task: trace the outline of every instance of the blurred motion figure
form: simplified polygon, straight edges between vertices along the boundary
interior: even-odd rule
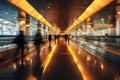
[[[38,31],[35,36],[34,39],[34,43],[38,56],[40,52],[40,46],[43,42],[44,44],[43,39],[40,32]]]
[[[22,31],[20,31],[18,36],[15,38],[13,42],[16,44],[17,44],[17,49],[15,55],[16,56],[19,54],[17,53],[21,53],[21,57],[22,67],[23,65],[23,60],[24,62],[23,58],[24,56],[24,52],[25,46],[23,45],[27,44],[26,40],[25,39],[24,32]]]

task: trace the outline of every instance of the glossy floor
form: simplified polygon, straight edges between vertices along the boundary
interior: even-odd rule
[[[54,40],[51,44],[51,45],[46,44],[41,48],[41,52],[40,55],[37,55],[35,50],[32,52],[24,58],[24,64],[23,68],[21,65],[21,61],[19,60],[16,62],[10,59],[0,63],[0,80],[120,80],[120,68],[111,63],[107,61],[103,58],[99,56],[92,52],[93,53],[86,51],[79,46],[80,45],[72,41],[66,42],[62,39],[61,39],[55,43]]]

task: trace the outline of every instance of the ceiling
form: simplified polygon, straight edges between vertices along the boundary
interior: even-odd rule
[[[68,27],[72,25],[72,24],[85,10],[94,0],[28,0],[29,3],[41,14],[54,26],[58,27],[61,31],[65,31]],[[108,15],[112,16],[115,15],[114,3],[111,3],[111,4],[97,13],[93,16],[94,20],[94,24],[101,24],[101,19],[103,18],[105,22],[106,23],[107,23]]]
[[[48,21],[49,22],[55,27],[58,27],[61,31],[65,31],[68,27],[72,25],[72,24],[85,10],[94,0],[27,0],[37,11],[45,17]],[[108,21],[109,16],[112,16],[112,21],[115,22],[115,2],[112,3],[106,7],[95,14],[94,15],[92,18],[93,18],[93,21],[95,25],[98,24],[96,25],[102,24],[101,20],[102,18],[104,19],[104,23],[107,23]],[[0,0],[0,17],[7,17],[9,16],[9,20],[10,19],[14,21],[17,19],[17,17],[16,19],[18,8],[17,10],[14,6],[8,7],[11,5],[5,0]],[[9,14],[5,14],[5,12],[8,12]],[[7,16],[5,15],[9,15]]]
[[[67,27],[71,25],[72,25],[72,24],[75,20],[75,19],[81,15],[84,10],[88,7],[93,0],[81,0],[83,1],[79,0],[28,0],[28,1],[32,6],[33,4],[33,7],[49,21],[52,25],[57,27],[60,28],[61,32],[62,31],[66,30]]]

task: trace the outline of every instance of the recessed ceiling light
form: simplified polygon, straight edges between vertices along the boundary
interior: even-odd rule
[[[1,17],[0,20],[1,21],[2,21]]]
[[[49,9],[51,7],[48,6],[47,8]]]
[[[6,24],[10,22],[8,21],[4,21],[5,22],[2,22]]]
[[[6,11],[5,14],[8,14]]]
[[[16,17],[13,18],[16,19]]]
[[[120,14],[120,11],[118,11],[117,14]]]

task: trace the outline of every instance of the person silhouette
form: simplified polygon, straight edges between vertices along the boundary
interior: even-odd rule
[[[54,35],[55,45],[57,42],[57,35]]]
[[[40,46],[43,42],[43,39],[40,32],[38,31],[35,36],[34,39],[34,44],[38,55],[39,53],[40,55]]]
[[[66,33],[64,36],[65,40],[66,43],[68,39],[68,35]]]
[[[21,61],[23,67],[24,63],[23,65],[24,59],[23,61],[24,57],[24,45],[27,44],[26,40],[25,39],[24,32],[22,31],[20,31],[18,36],[15,38],[13,42],[17,45],[17,47],[16,52],[14,56],[17,56],[19,52],[20,54],[21,52]]]
[[[50,33],[48,36],[49,44],[50,47],[51,45],[51,43],[52,37]]]

